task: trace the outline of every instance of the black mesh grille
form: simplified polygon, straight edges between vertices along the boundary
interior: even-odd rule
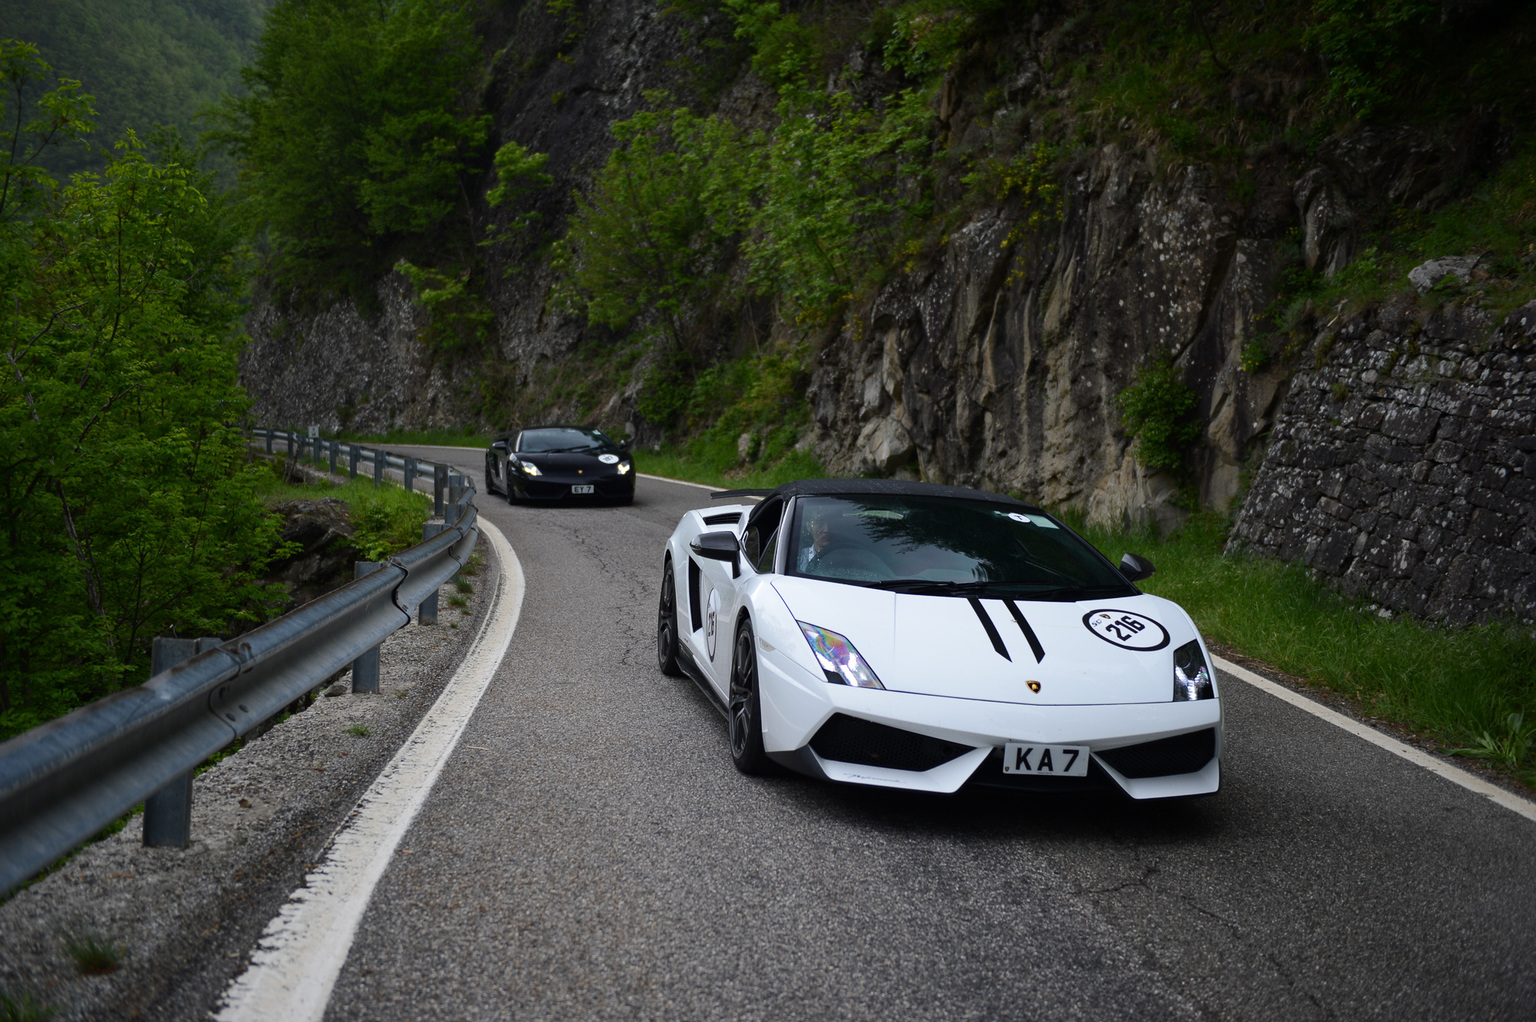
[[[963,745],[848,716],[836,714],[826,722],[811,741],[811,748],[822,758],[835,761],[915,771],[928,770],[972,750],[971,746]]]
[[[736,524],[740,521],[741,515],[739,512],[723,512],[703,516],[703,524],[710,525]]]
[[[1097,756],[1120,774],[1128,778],[1142,778],[1192,773],[1204,767],[1215,755],[1215,729],[1206,729],[1160,740],[1098,752]]]

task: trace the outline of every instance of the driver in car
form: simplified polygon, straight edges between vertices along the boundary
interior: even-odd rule
[[[801,547],[797,560],[797,569],[803,573],[818,574],[823,570],[826,557],[834,550],[831,523],[831,513],[822,511],[812,512],[807,522],[807,529],[811,542]]]

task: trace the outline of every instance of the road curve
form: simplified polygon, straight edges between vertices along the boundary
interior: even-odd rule
[[[1051,1018],[1524,1019],[1536,1008],[1536,824],[1228,676],[1223,792],[1185,804],[1132,804],[1114,797],[1041,799],[994,792],[943,798],[846,788],[799,778],[747,779],[731,769],[721,717],[687,681],[664,677],[655,666],[652,631],[662,543],[683,510],[706,499],[697,488],[641,478],[633,507],[510,507],[481,488],[480,511],[506,534],[521,561],[528,589],[507,657],[377,888],[332,992],[326,1019],[952,1019]],[[447,455],[480,481],[481,455],[460,449]]]

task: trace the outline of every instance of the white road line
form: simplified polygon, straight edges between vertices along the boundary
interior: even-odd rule
[[[637,473],[637,477],[678,484],[693,487],[710,491],[716,491],[722,489],[721,487],[702,484],[644,473]]]
[[[268,926],[246,972],[231,982],[216,1020],[232,1022],[319,1022],[375,887],[457,743],[466,724],[503,659],[518,621],[526,585],[519,561],[503,534],[482,516],[478,524],[500,563],[498,586],[482,626],[464,660],[431,709],[333,837],[324,863],[310,874]]]
[[[1472,792],[1486,797],[1503,807],[1536,822],[1536,803],[1531,802],[1423,751],[1389,737],[1380,732],[1257,674],[1246,668],[1213,655],[1216,667],[1265,692],[1313,715]]]

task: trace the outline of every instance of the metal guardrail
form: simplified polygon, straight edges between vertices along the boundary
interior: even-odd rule
[[[410,622],[410,610],[435,599],[438,587],[453,577],[472,552],[478,533],[473,484],[457,476],[444,504],[442,489],[437,490],[442,531],[379,566],[377,570],[250,632],[205,650],[134,687],[114,694],[0,744],[0,894],[7,893],[155,794],[177,790],[203,760],[275,715]],[[270,448],[279,431],[262,431]]]

